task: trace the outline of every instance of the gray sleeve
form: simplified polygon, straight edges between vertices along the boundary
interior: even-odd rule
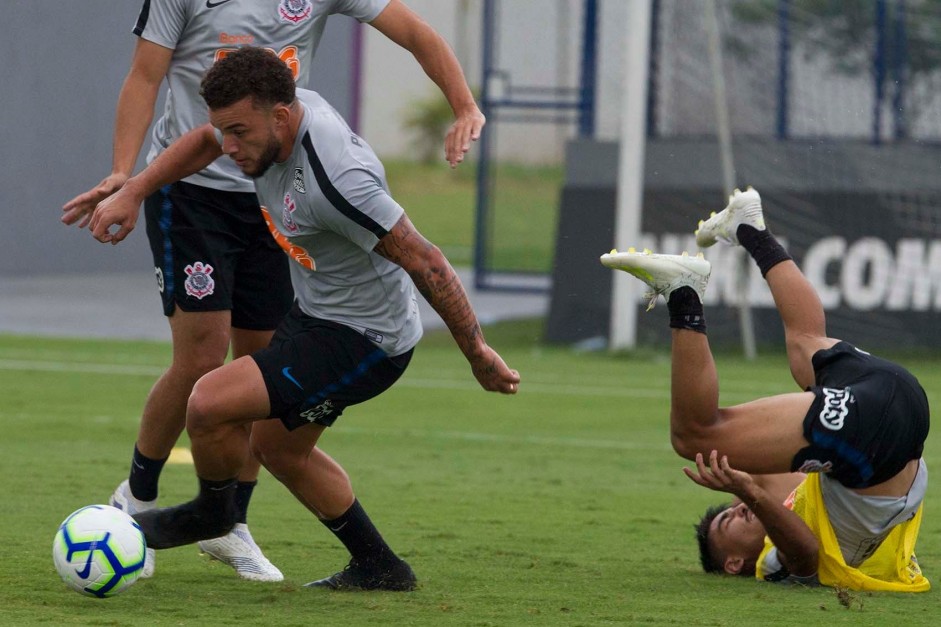
[[[334,12],[349,16],[361,22],[370,22],[378,16],[386,7],[391,0],[337,0],[334,8]]]
[[[180,39],[188,21],[188,9],[184,0],[150,0],[149,5],[142,11],[134,30],[134,33],[143,39],[170,49],[175,49]]]
[[[389,194],[383,186],[375,173],[364,167],[350,167],[330,177],[330,183],[337,193],[331,197],[335,211],[327,213],[324,218],[327,228],[342,235],[366,251],[371,251],[382,237],[395,225],[404,213],[403,209]]]

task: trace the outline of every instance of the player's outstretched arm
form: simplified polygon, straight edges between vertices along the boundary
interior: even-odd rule
[[[485,390],[513,394],[517,392],[520,379],[519,373],[509,368],[499,354],[488,345],[484,339],[477,317],[468,299],[459,277],[439,248],[424,238],[414,227],[407,215],[403,215],[394,227],[379,241],[374,251],[406,270],[422,295],[442,318],[471,366],[474,375]]]
[[[202,170],[223,153],[211,125],[207,124],[183,135],[149,165],[137,175],[127,180],[121,189],[98,204],[90,221],[91,234],[100,242],[116,244],[126,238],[135,227],[141,204],[145,198],[165,185],[172,183]],[[118,226],[117,232],[110,232],[113,226]]]
[[[732,494],[740,498],[762,523],[768,536],[777,549],[782,562],[791,574],[800,577],[812,576],[817,573],[819,541],[800,517],[758,484],[750,474],[729,467],[727,456],[721,456],[714,450],[710,452],[709,466],[705,464],[702,454],[696,454],[696,471],[684,467],[683,471],[692,481],[706,488]]]
[[[78,228],[83,228],[89,224],[94,209],[100,202],[120,189],[131,175],[138,155],[153,117],[153,111],[162,81],[169,67],[173,51],[143,39],[139,39],[129,72],[125,79],[117,103],[114,128],[112,172],[93,188],[69,200],[63,207],[62,222],[68,225],[78,223]]]
[[[445,136],[445,156],[452,168],[462,162],[472,142],[478,140],[486,120],[477,105],[456,57],[445,39],[400,0],[393,0],[370,24],[391,40],[412,53],[425,72],[442,91],[453,111],[455,120]]]

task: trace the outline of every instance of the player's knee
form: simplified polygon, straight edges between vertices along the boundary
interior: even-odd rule
[[[191,393],[187,404],[186,421],[186,427],[191,437],[201,435],[218,427],[221,412],[215,395],[209,393],[205,386],[197,382]]]
[[[292,477],[301,475],[307,461],[307,455],[299,455],[280,446],[276,443],[252,437],[252,453],[265,468],[274,476],[282,482],[289,481]]]
[[[671,429],[670,437],[672,446],[675,452],[683,458],[691,460],[695,459],[696,454],[705,450],[710,450],[716,446],[710,444],[709,430],[704,428],[678,427],[674,425]]]
[[[225,355],[219,356],[207,353],[189,358],[175,361],[171,367],[182,378],[186,379],[194,384],[204,375],[222,366],[225,361]]]
[[[292,464],[285,456],[284,452],[279,450],[279,448],[273,443],[257,437],[253,434],[250,444],[250,450],[253,457],[277,479],[282,480]]]
[[[252,457],[264,466],[266,466],[264,457],[265,453],[263,445],[254,432],[251,436],[249,443],[249,449]]]
[[[675,452],[681,457],[687,459],[692,459],[695,455],[694,451],[691,456],[690,452],[693,448],[683,436],[674,432],[671,432],[671,444]]]

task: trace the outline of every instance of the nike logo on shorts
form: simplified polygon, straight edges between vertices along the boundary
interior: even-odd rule
[[[224,4],[230,1],[231,0],[218,0],[214,2],[211,0],[206,0],[206,7],[210,9]]]
[[[303,386],[289,373],[292,367],[288,366],[283,368],[282,371],[283,376],[286,378],[299,388],[303,390]]]

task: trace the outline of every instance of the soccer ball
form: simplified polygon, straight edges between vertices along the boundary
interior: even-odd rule
[[[55,536],[52,553],[55,566],[59,574],[69,587],[83,594],[103,598],[119,594],[132,585],[140,576],[144,567],[146,552],[146,542],[140,527],[129,515],[117,508],[106,505],[89,505],[75,511],[62,522]]]

